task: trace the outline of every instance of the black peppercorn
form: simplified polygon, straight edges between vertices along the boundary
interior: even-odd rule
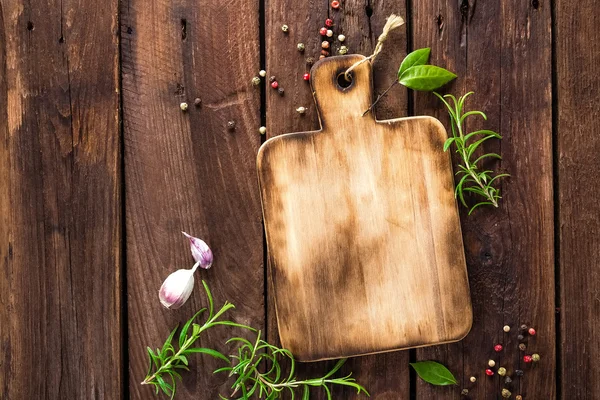
[[[278,87],[278,93],[280,96],[284,96],[284,89],[280,87],[279,89]]]
[[[524,339],[524,335],[520,334],[517,336],[517,338],[519,341],[523,341]]]
[[[236,126],[236,125],[235,121],[228,121],[227,126],[228,129],[230,130],[234,130]]]
[[[270,81],[271,83],[276,81],[276,77],[275,76],[271,76],[269,79],[269,83]]]
[[[524,325],[521,325],[520,329],[523,331],[527,331],[528,328],[527,325],[523,324]]]
[[[515,370],[515,374],[520,377],[522,377],[524,374],[523,370]]]
[[[512,380],[508,375],[505,379],[505,383],[507,384],[511,384],[512,382]]]

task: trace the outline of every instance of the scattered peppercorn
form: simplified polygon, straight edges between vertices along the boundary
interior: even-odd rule
[[[230,130],[234,130],[236,126],[236,125],[235,121],[231,120],[232,121],[228,121],[227,126],[228,129]]]
[[[341,55],[344,55],[348,53],[348,48],[345,46],[341,46],[339,50],[338,49],[338,53]]]
[[[506,369],[504,367],[500,367],[497,372],[499,376],[505,376],[506,374]]]
[[[272,83],[276,81],[276,77],[275,76],[271,76],[269,79],[269,83],[270,82]]]
[[[511,380],[510,376],[507,376],[505,379],[505,384],[511,384],[512,382],[512,378]]]
[[[339,1],[335,0],[331,2],[331,7],[334,9],[339,9],[340,5]]]
[[[279,85],[277,81],[273,81],[271,84],[271,87],[274,89],[278,89]]]
[[[521,334],[517,336],[517,339],[520,341],[524,340],[524,335],[521,335]]]
[[[471,376],[470,378],[470,382],[475,383],[477,379],[475,376]]]
[[[515,398],[515,400],[523,400],[523,397],[521,395],[517,395]]]
[[[523,357],[523,361],[526,363],[531,363],[532,361],[532,357],[530,355],[526,355]]]
[[[495,375],[494,374],[494,372],[490,369],[486,369],[485,371],[486,375],[491,376]]]
[[[314,64],[315,60],[313,57],[309,57],[305,59],[307,66],[312,66]]]
[[[331,46],[330,45],[328,41],[323,41],[322,43],[322,47],[323,49],[327,49]]]
[[[260,77],[266,77],[266,71],[264,70],[260,70],[259,73]]]
[[[326,36],[328,29],[325,27],[321,27],[323,28],[320,28],[319,32],[321,36]]]
[[[541,358],[539,354],[535,353],[531,356],[533,362],[539,362]]]
[[[303,52],[305,51],[305,47],[304,43],[298,43],[297,45],[297,49],[299,52]]]
[[[319,58],[320,60],[326,58],[326,56],[322,54],[319,56]]]
[[[321,50],[321,55],[325,56],[329,56],[330,54],[330,52],[326,50],[322,49],[324,50]]]
[[[284,96],[284,92],[285,93],[283,88],[279,87],[278,89],[278,93],[280,96]]]
[[[188,104],[189,103],[184,102],[180,103],[180,109],[185,112],[186,111],[188,110]]]
[[[525,343],[520,343],[518,347],[519,347],[519,350],[523,351],[527,350],[525,349],[527,348]]]
[[[252,83],[255,87],[256,86],[260,85],[261,81],[260,77],[256,76],[252,78]]]
[[[466,389],[462,389],[461,394],[461,395],[465,396],[468,395],[469,391],[469,390],[465,388]]]
[[[339,35],[338,36],[338,41],[343,42],[344,42],[346,37],[344,36],[346,35],[341,34]]]
[[[509,332],[511,328],[510,327],[509,325],[505,325],[503,328],[503,331],[507,333]]]
[[[296,111],[300,114],[305,114],[306,110],[306,108],[302,106],[301,106],[296,109]]]
[[[523,331],[527,331],[528,327],[528,326],[524,324],[522,325],[521,325],[520,329]]]
[[[533,328],[529,328],[528,333],[530,334],[528,335],[535,336],[536,334],[536,330]]]
[[[333,32],[332,30],[328,30],[326,34],[327,37],[331,37],[333,36]]]
[[[329,18],[325,20],[325,25],[328,27],[332,27],[333,25],[333,20]]]
[[[284,24],[285,25],[282,25],[281,29],[284,33],[288,33],[289,31],[289,26]]]
[[[510,398],[512,394],[508,389],[504,388],[501,393],[503,398]]]
[[[259,129],[259,133],[262,135],[266,134],[266,128],[265,126],[261,126]]]
[[[494,350],[497,352],[501,352],[503,350],[503,346],[500,344],[498,344],[494,346]]]
[[[303,76],[303,80],[308,81],[310,80],[310,75],[309,73],[305,73]]]
[[[494,367],[496,364],[494,360],[490,359],[488,362],[488,366],[490,367]]]
[[[522,377],[524,375],[524,371],[522,370],[515,370],[515,374],[520,377]]]
[[[194,103],[198,108],[201,105],[202,101],[200,98],[195,98]]]

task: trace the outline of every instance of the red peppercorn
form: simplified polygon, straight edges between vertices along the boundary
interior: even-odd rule
[[[530,355],[526,355],[523,357],[523,361],[526,363],[531,363],[532,361],[532,357]]]
[[[303,76],[303,78],[305,81],[309,81],[310,79],[310,75],[309,73],[305,73]]]
[[[341,6],[340,5],[339,1],[335,0],[331,2],[331,6],[333,9],[337,9]]]
[[[494,372],[490,369],[486,369],[485,371],[486,375],[491,376],[495,375],[494,374]]]
[[[503,350],[503,346],[500,344],[498,344],[494,346],[494,350],[497,352],[501,352]]]
[[[530,334],[528,335],[535,336],[536,334],[536,330],[533,328],[529,328],[528,333]]]
[[[319,30],[321,36],[326,36],[328,29],[325,27],[320,28],[320,32]]]
[[[277,81],[273,81],[271,84],[271,86],[273,89],[277,89],[279,86]]]
[[[333,20],[329,18],[325,20],[325,25],[328,27],[332,27],[333,25]]]
[[[321,55],[325,56],[329,56],[330,55],[329,51],[323,49],[322,51],[321,49]]]

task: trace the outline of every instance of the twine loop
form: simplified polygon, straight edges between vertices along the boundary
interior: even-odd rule
[[[369,56],[355,63],[346,70],[344,76],[347,81],[350,81],[350,73],[357,67],[364,62],[369,61],[373,63],[378,54],[382,51],[383,43],[387,40],[389,32],[405,24],[403,18],[392,13],[387,19],[382,32],[378,38],[377,44],[372,54]]]

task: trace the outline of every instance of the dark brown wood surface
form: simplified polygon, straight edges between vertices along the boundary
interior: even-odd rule
[[[457,344],[350,359],[344,367],[369,389],[372,399],[459,399],[462,387],[470,389],[469,399],[499,399],[502,387],[498,377],[486,378],[483,371],[497,341],[507,348],[497,361],[513,369],[523,366],[515,331],[521,323],[535,325],[539,334],[528,342],[528,352],[539,352],[543,360],[512,385],[512,392],[528,399],[594,399],[600,397],[600,341],[597,336],[598,232],[598,192],[594,180],[600,169],[597,134],[599,99],[597,22],[600,11],[593,0],[453,1],[343,1],[340,10],[333,11],[328,0],[298,2],[289,0],[173,1],[0,0],[0,348],[0,399],[153,399],[150,389],[139,385],[147,367],[144,347],[161,345],[171,328],[205,303],[198,281],[191,301],[178,311],[163,311],[156,296],[162,280],[172,271],[193,264],[181,229],[206,239],[216,253],[213,269],[196,274],[209,282],[218,303],[229,299],[238,306],[232,318],[264,328],[272,342],[278,340],[271,290],[266,290],[265,253],[255,159],[261,139],[257,127],[267,125],[269,136],[319,128],[308,84],[302,80],[306,56],[319,57],[321,38],[318,31],[328,16],[334,18],[334,37],[343,32],[350,53],[370,54],[389,13],[403,15],[408,24],[391,34],[374,66],[375,93],[388,88],[406,51],[425,46],[432,47],[432,62],[456,71],[460,78],[446,89],[454,94],[475,91],[467,107],[485,110],[489,121],[470,121],[468,129],[484,127],[498,130],[505,137],[501,143],[486,143],[485,150],[501,152],[504,160],[492,165],[513,175],[504,181],[501,207],[461,215],[474,312],[473,333]],[[378,119],[427,114],[446,120],[446,114],[432,95],[410,94],[398,84],[377,107]],[[215,398],[217,392],[228,394],[220,379],[208,373],[215,362],[198,356],[181,386],[177,398]],[[460,380],[460,386],[443,388],[426,385],[409,370],[408,361],[434,359],[446,363]],[[282,98],[270,87],[253,87],[250,82],[262,67],[277,78],[286,93]],[[300,366],[300,377],[323,372],[331,362]],[[211,332],[201,344],[218,346],[232,331]],[[335,399],[356,399],[354,391],[335,389]],[[186,114],[178,108],[182,100],[191,104]],[[299,41],[307,45],[304,55],[295,50]],[[309,107],[304,117],[294,111],[300,106]],[[235,131],[227,131],[228,120],[237,122]],[[513,328],[508,336],[501,331],[505,323]],[[200,109],[193,105],[196,96],[203,100]],[[286,36],[280,29],[284,23],[291,28]]]
[[[2,354],[0,358],[0,399],[119,399],[123,397],[123,357],[121,275],[121,165],[119,119],[117,2],[43,0],[34,2],[4,1],[0,3],[0,335]]]
[[[555,92],[556,98],[556,121],[555,130],[557,137],[556,157],[558,181],[558,228],[560,287],[560,381],[562,398],[593,399],[600,396],[600,367],[597,361],[600,350],[600,344],[597,333],[600,326],[598,315],[598,297],[600,258],[600,206],[596,178],[599,168],[600,138],[597,133],[600,126],[598,100],[600,89],[600,53],[598,49],[600,34],[594,21],[598,19],[598,3],[588,0],[574,4],[566,1],[558,1],[555,6],[556,70]]]

